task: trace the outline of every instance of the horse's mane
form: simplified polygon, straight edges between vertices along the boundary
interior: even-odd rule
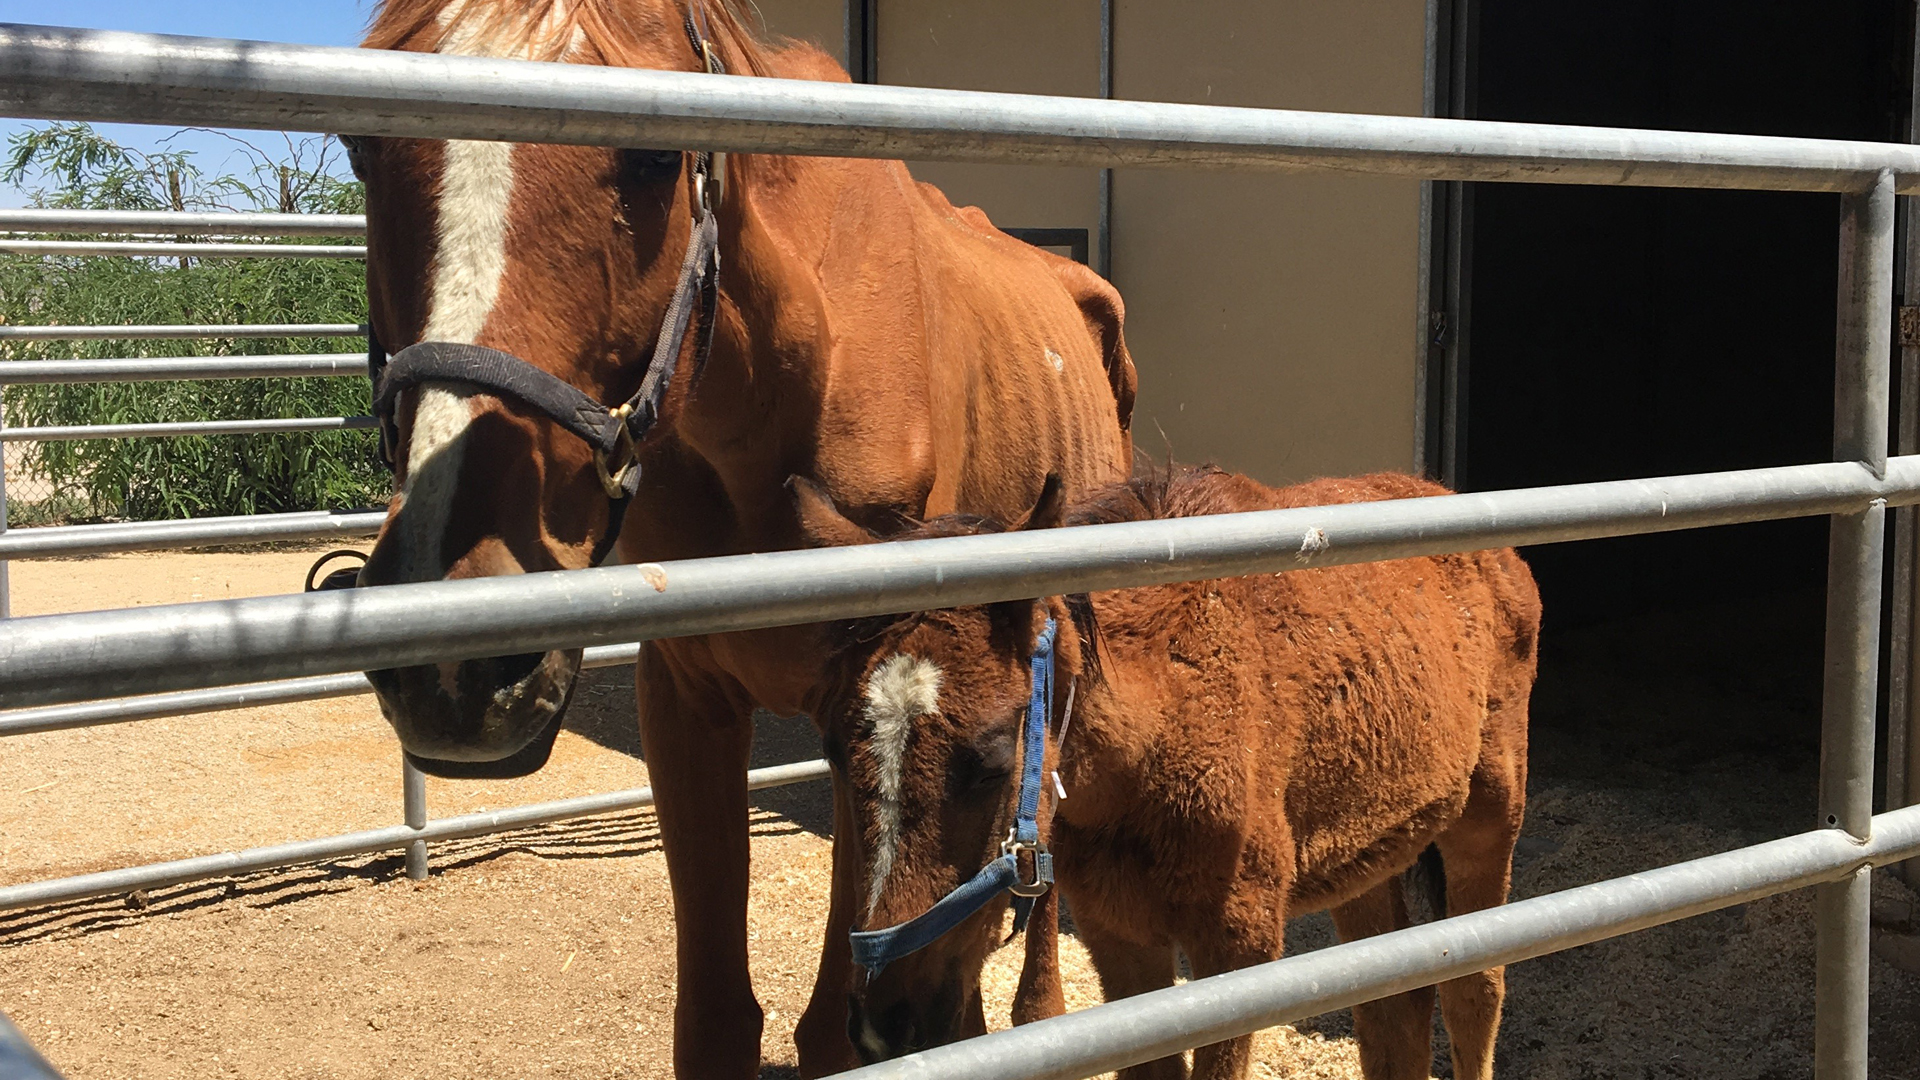
[[[670,12],[674,37],[681,36],[680,22],[690,9],[696,21],[703,23],[731,72],[767,76],[780,67],[779,54],[808,48],[787,41],[769,41],[751,18],[738,11],[733,0],[381,0],[363,42],[363,47],[389,50],[405,43],[431,51],[452,37],[493,42],[497,52],[525,59],[554,61],[564,58],[577,41],[585,41],[607,65],[627,66],[641,46],[659,34],[662,12]]]
[[[1213,465],[1149,469],[1142,475],[1089,490],[1067,508],[1063,524],[1071,526],[1198,516],[1239,508],[1223,500],[1217,479],[1231,476]],[[889,541],[1004,533],[1010,526],[990,517],[952,513],[921,522],[907,521],[903,529],[886,537]],[[829,644],[836,655],[937,613],[917,612],[852,620],[832,626]],[[1100,679],[1099,623],[1088,594],[1073,594],[1062,597],[1080,637],[1083,673],[1091,685]]]

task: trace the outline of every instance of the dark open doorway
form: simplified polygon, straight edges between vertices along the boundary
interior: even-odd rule
[[[1808,194],[1476,185],[1467,218],[1465,318],[1455,483],[1480,490],[1807,462],[1830,454],[1838,197]],[[1471,77],[1463,108],[1484,119],[1898,141],[1904,131],[1910,6],[1890,0],[1816,6],[1787,0],[1632,0],[1600,6],[1476,0],[1471,20]],[[1527,553],[1544,590],[1554,639],[1584,641],[1583,627],[1629,625],[1657,662],[1684,645],[1688,676],[1737,683],[1760,676],[1803,705],[1817,698],[1826,523],[1806,520],[1533,549]],[[1741,732],[1810,747],[1816,730],[1795,707]],[[1723,714],[1684,728],[1724,745]]]
[[[1487,184],[1437,199],[1439,345],[1429,394],[1435,465],[1463,490],[1487,490],[1810,462],[1830,456],[1838,196]],[[1534,697],[1529,821],[1517,864],[1516,893],[1524,896],[1809,828],[1813,818],[1821,685],[1826,521],[1815,519],[1527,549],[1546,604],[1539,682]],[[1619,0],[1609,5],[1459,0],[1445,7],[1459,29],[1441,111],[1487,119],[1905,142],[1913,4],[1887,0],[1822,5],[1778,0]],[[1811,1055],[1811,934],[1805,897],[1779,897],[1509,972],[1515,998],[1537,996],[1539,1017],[1516,1012],[1499,1051],[1515,1075],[1802,1076]],[[1919,982],[1885,983],[1876,975],[1874,1075],[1912,1076],[1920,1031],[1906,1016]],[[1656,992],[1658,1003],[1637,1000],[1615,985]]]

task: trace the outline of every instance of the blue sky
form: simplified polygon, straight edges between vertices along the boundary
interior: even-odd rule
[[[280,41],[324,45],[355,45],[371,14],[374,0],[93,0],[0,0],[0,21],[161,33]],[[193,131],[177,134],[167,146],[195,151],[200,167],[215,172],[233,153],[232,144],[216,134]],[[176,133],[175,128],[134,125],[100,125],[115,141],[144,150],[158,148],[160,140]],[[30,121],[0,119],[0,146],[13,134],[34,124]],[[0,207],[24,206],[24,194],[0,185]],[[272,137],[269,132],[236,133],[255,141]]]

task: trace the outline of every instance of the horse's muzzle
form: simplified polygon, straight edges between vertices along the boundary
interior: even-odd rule
[[[952,1042],[979,1032],[968,1032],[966,1001],[955,982],[945,981],[928,994],[923,987],[898,987],[899,993],[849,995],[848,1033],[863,1064],[869,1065]]]
[[[577,680],[581,652],[572,650],[367,672],[383,711],[413,765],[431,775],[452,778],[507,778],[528,775],[545,765],[559,732],[564,711]]]

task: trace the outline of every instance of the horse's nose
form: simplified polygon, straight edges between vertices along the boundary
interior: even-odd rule
[[[849,995],[849,1036],[864,1064],[871,1064],[901,1056],[923,1047],[916,1044],[912,1009],[909,1001],[901,1000],[875,1011],[869,1011],[860,995]]]
[[[529,774],[544,765],[559,730],[560,719],[575,682],[580,653],[575,651],[517,655],[367,672],[383,713],[416,765],[429,774],[456,777],[509,777]]]

